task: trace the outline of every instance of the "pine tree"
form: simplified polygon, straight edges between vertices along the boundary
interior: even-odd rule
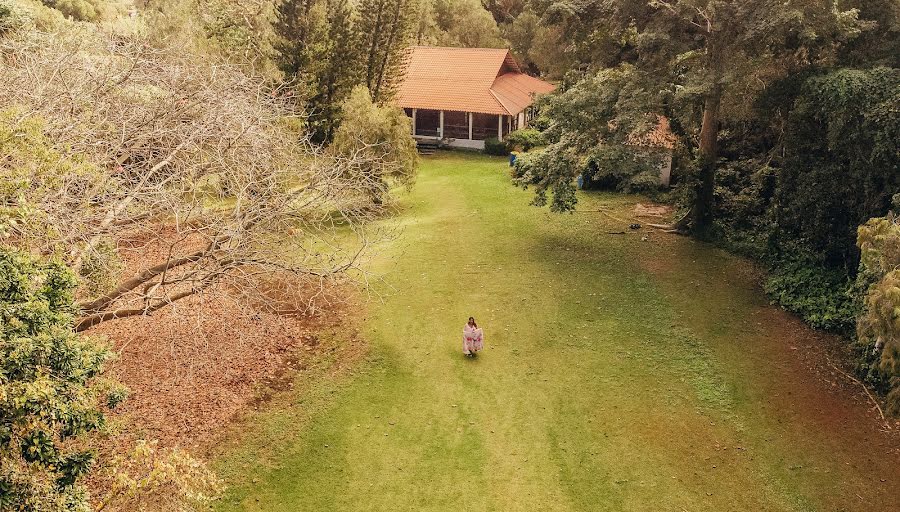
[[[365,68],[365,84],[376,102],[383,103],[391,97],[403,73],[405,51],[413,34],[416,16],[416,7],[411,0],[361,0],[358,8],[360,17],[356,29]]]
[[[354,85],[359,84],[362,79],[359,72],[360,64],[354,29],[353,11],[348,0],[328,0],[326,6],[326,28],[323,50],[319,58],[321,65],[314,84],[315,95],[309,101],[310,118],[316,140],[321,142],[330,140],[339,121],[340,106],[349,94]]]
[[[274,26],[278,40],[274,46],[279,55],[279,67],[288,79],[292,79],[302,72],[306,71],[313,60],[311,49],[311,37],[314,31],[315,22],[313,14],[313,8],[319,0],[284,0],[278,7]]]

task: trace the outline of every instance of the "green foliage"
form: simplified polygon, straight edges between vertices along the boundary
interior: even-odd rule
[[[725,160],[720,164],[715,191],[715,213],[720,242],[735,252],[760,260],[770,262],[770,257],[777,249],[776,230],[773,208],[773,198],[777,184],[777,170],[766,163],[752,158]]]
[[[303,101],[308,117],[308,129],[315,142],[329,142],[340,119],[340,107],[352,88],[363,81],[362,45],[354,19],[354,9],[348,0],[287,0],[279,5],[275,27],[278,35],[277,51],[279,55],[278,62],[286,78],[296,82],[296,90]]]
[[[115,510],[132,510],[159,509],[155,507],[147,507],[148,502],[160,505],[163,510],[187,511],[200,509],[203,505],[208,506],[223,490],[222,481],[202,463],[183,450],[159,448],[156,443],[141,440],[126,454],[115,456],[109,463],[106,471],[109,482],[105,497],[98,508],[105,507]]]
[[[545,141],[541,132],[533,128],[525,128],[514,131],[507,135],[505,139],[508,145],[514,149],[520,149],[525,152],[527,152],[534,148],[545,144]]]
[[[880,352],[880,357],[872,362],[872,367],[869,371],[887,383],[889,388],[888,401],[890,411],[894,414],[900,414],[900,218],[892,212],[885,217],[871,219],[858,229],[858,243],[862,257],[862,265],[873,282],[866,291],[863,311],[859,318],[857,333],[861,344],[874,353]]]
[[[500,156],[504,156],[509,155],[511,149],[509,145],[506,141],[502,141],[495,137],[491,137],[484,141],[484,153],[489,155]]]
[[[537,66],[534,64],[533,49],[535,43],[535,39],[541,30],[541,22],[540,17],[531,11],[526,11],[515,17],[514,20],[501,26],[501,30],[504,38],[509,42],[509,46],[515,56],[522,66],[533,72],[538,72]]]
[[[125,6],[124,2],[105,0],[42,0],[44,4],[61,12],[64,16],[69,17],[77,21],[97,22],[103,20],[110,20],[125,12]]]
[[[898,71],[893,69],[874,68],[866,70],[837,69],[826,73],[807,73],[778,82],[758,100],[759,120],[748,124],[729,123],[723,131],[722,144],[726,155],[719,167],[715,197],[717,223],[722,240],[728,247],[766,262],[772,270],[766,288],[773,300],[816,327],[853,337],[860,377],[877,389],[889,393],[890,409],[900,413],[900,392],[897,387],[895,343],[888,347],[887,321],[891,312],[891,258],[898,258],[890,220],[879,217],[888,211],[893,193],[900,189],[900,171],[896,157],[898,150]],[[870,217],[877,217],[858,229]]]
[[[355,33],[360,46],[361,67],[364,71],[364,82],[376,102],[383,103],[391,98],[402,77],[403,65],[403,54],[407,48],[413,33],[415,14],[415,5],[413,0],[360,0],[357,6],[358,20],[355,26]]]
[[[550,204],[554,211],[567,211],[575,206],[574,194],[570,193],[571,183],[579,174],[583,176],[587,185],[627,191],[648,190],[659,186],[659,168],[663,154],[656,148],[642,145],[640,141],[649,133],[657,129],[660,121],[657,115],[646,113],[653,110],[647,106],[660,103],[658,96],[647,91],[636,77],[640,72],[630,65],[598,72],[579,81],[565,91],[549,96],[540,103],[541,114],[551,121],[542,138],[550,143],[537,155],[523,162],[523,170],[519,171],[521,185],[533,185],[539,197],[535,204],[545,203],[548,189],[554,194]]]
[[[309,130],[315,142],[329,142],[340,120],[341,105],[356,85],[365,85],[376,102],[385,104],[392,96],[403,73],[403,54],[412,36],[416,12],[412,0],[366,0],[356,3],[345,0],[286,0],[278,5],[275,24],[277,61],[286,79],[295,84],[295,91],[309,115]]]
[[[0,36],[2,36],[6,33],[16,28],[17,25],[14,12],[11,6],[4,3],[0,3]]]
[[[854,67],[865,67],[875,65],[881,65],[895,68],[900,67],[900,5],[894,0],[849,0],[846,4],[859,10],[859,18],[875,26],[864,32],[858,37],[844,44],[840,50],[841,64]]]
[[[125,265],[119,255],[115,243],[107,239],[101,239],[87,251],[78,269],[79,275],[88,294],[93,298],[112,289],[118,284]]]
[[[342,121],[335,134],[333,142],[329,148],[333,154],[342,157],[358,156],[364,160],[362,167],[353,170],[361,188],[365,190],[373,204],[378,205],[382,204],[391,182],[406,184],[412,183],[418,163],[417,145],[411,136],[411,121],[400,108],[389,106],[378,106],[372,100],[365,86],[356,86],[342,105]]]
[[[287,78],[297,77],[302,73],[310,70],[322,48],[327,32],[323,27],[325,11],[321,7],[321,3],[316,0],[286,0],[278,4],[274,28],[278,38],[275,47],[279,55],[279,66]]]
[[[428,43],[443,46],[466,47],[504,47],[505,43],[500,36],[500,31],[494,19],[478,0],[434,0],[432,4],[430,29],[422,35]]]
[[[59,263],[42,263],[22,254],[0,249],[0,508],[22,510],[88,510],[87,495],[79,482],[92,466],[93,454],[80,447],[77,441],[102,427],[105,420],[101,410],[105,387],[98,378],[111,353],[94,341],[75,334],[72,328],[73,298],[76,282],[71,272]]]
[[[513,175],[515,183],[524,188],[534,185],[536,189],[535,197],[532,203],[536,206],[545,206],[548,202],[547,191],[551,192],[553,196],[550,206],[551,210],[556,212],[573,211],[576,202],[574,180],[571,175],[572,169],[577,165],[575,160],[565,148],[559,145],[551,145],[550,147],[525,154],[516,160]]]
[[[353,13],[349,0],[334,0],[329,3],[325,21],[327,26],[328,38],[320,60],[321,66],[315,90],[317,94],[311,97],[309,112],[311,116],[310,123],[314,133],[319,134],[320,140],[330,140],[339,121],[341,104],[353,88],[361,79],[358,60],[359,50],[354,32],[354,27],[351,21]]]
[[[585,2],[544,1],[530,3],[530,11],[525,11],[505,32],[519,55],[526,53],[529,61],[543,74],[552,78],[562,78],[572,69],[595,70],[605,67],[613,67],[623,61],[624,52],[633,49],[634,28],[629,20],[646,19],[647,2]],[[535,17],[539,20],[539,24],[534,24]]]
[[[504,23],[514,21],[524,14],[529,4],[529,0],[483,0],[481,3],[484,7],[498,23]]]
[[[691,229],[698,234],[705,234],[711,226],[718,152],[718,131],[722,121],[744,120],[751,112],[747,97],[754,97],[775,79],[833,59],[836,45],[858,34],[869,25],[856,19],[858,12],[815,0],[793,2],[700,0],[634,2],[625,0],[575,3],[558,1],[534,4],[541,11],[544,24],[531,48],[536,66],[566,80],[560,98],[569,95],[569,107],[545,114],[552,119],[549,132],[557,125],[582,125],[558,140],[584,155],[589,147],[600,147],[627,141],[628,137],[615,141],[611,135],[626,135],[641,119],[668,118],[684,143],[696,147],[689,173],[682,175],[682,186],[693,190],[684,196],[692,201]],[[586,140],[599,133],[604,137],[588,144]],[[578,96],[586,99],[593,94],[593,101],[579,101]],[[599,161],[616,156],[610,153]]]
[[[660,188],[660,163],[665,154],[664,151],[619,144],[611,144],[596,147],[589,151],[582,160],[581,174],[584,181],[583,187],[587,189],[611,189],[627,193],[644,192],[650,192]]]
[[[813,327],[841,334],[850,334],[853,330],[860,305],[852,281],[845,272],[827,267],[808,254],[795,253],[786,255],[775,263],[765,285],[765,290],[773,300],[786,309],[796,314]]]
[[[840,69],[807,81],[790,114],[785,143],[785,162],[779,173],[777,196],[779,227],[787,237],[804,240],[810,250],[824,253],[828,261],[855,267],[857,255],[855,246],[857,226],[872,217],[884,215],[890,206],[891,195],[900,189],[900,103],[900,69],[875,68],[868,70]]]
[[[185,16],[195,17],[202,26],[202,33],[207,41],[213,45],[216,52],[235,62],[243,64],[249,63],[267,76],[275,76],[272,18],[273,20],[275,2],[271,0],[197,0],[188,4]],[[149,0],[153,2],[160,2],[164,0]],[[163,9],[169,7],[164,4]]]

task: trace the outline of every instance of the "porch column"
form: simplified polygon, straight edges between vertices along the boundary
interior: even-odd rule
[[[443,139],[444,137],[444,112],[442,109],[439,113],[439,130],[438,132],[439,138]]]
[[[502,141],[503,139],[503,115],[501,114],[502,115],[498,115],[498,140]]]
[[[412,135],[416,135],[416,127],[417,109],[413,108],[412,111]]]
[[[473,140],[473,113],[469,112],[467,113],[468,119],[468,138],[469,140]]]

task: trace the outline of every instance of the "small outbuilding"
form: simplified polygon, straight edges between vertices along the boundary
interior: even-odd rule
[[[451,146],[478,149],[484,148],[484,140],[493,137],[501,139],[513,130],[526,127],[534,114],[532,106],[535,95],[553,92],[555,85],[523,73],[508,49],[460,48],[417,46],[410,49],[405,77],[398,90],[395,101],[412,120],[412,134],[418,141],[439,142]]]

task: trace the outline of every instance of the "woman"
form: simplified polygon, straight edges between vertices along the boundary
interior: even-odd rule
[[[483,333],[482,329],[478,327],[474,317],[469,317],[467,324],[464,326],[463,335],[463,353],[469,357],[474,357],[477,351],[481,350],[483,347]]]

